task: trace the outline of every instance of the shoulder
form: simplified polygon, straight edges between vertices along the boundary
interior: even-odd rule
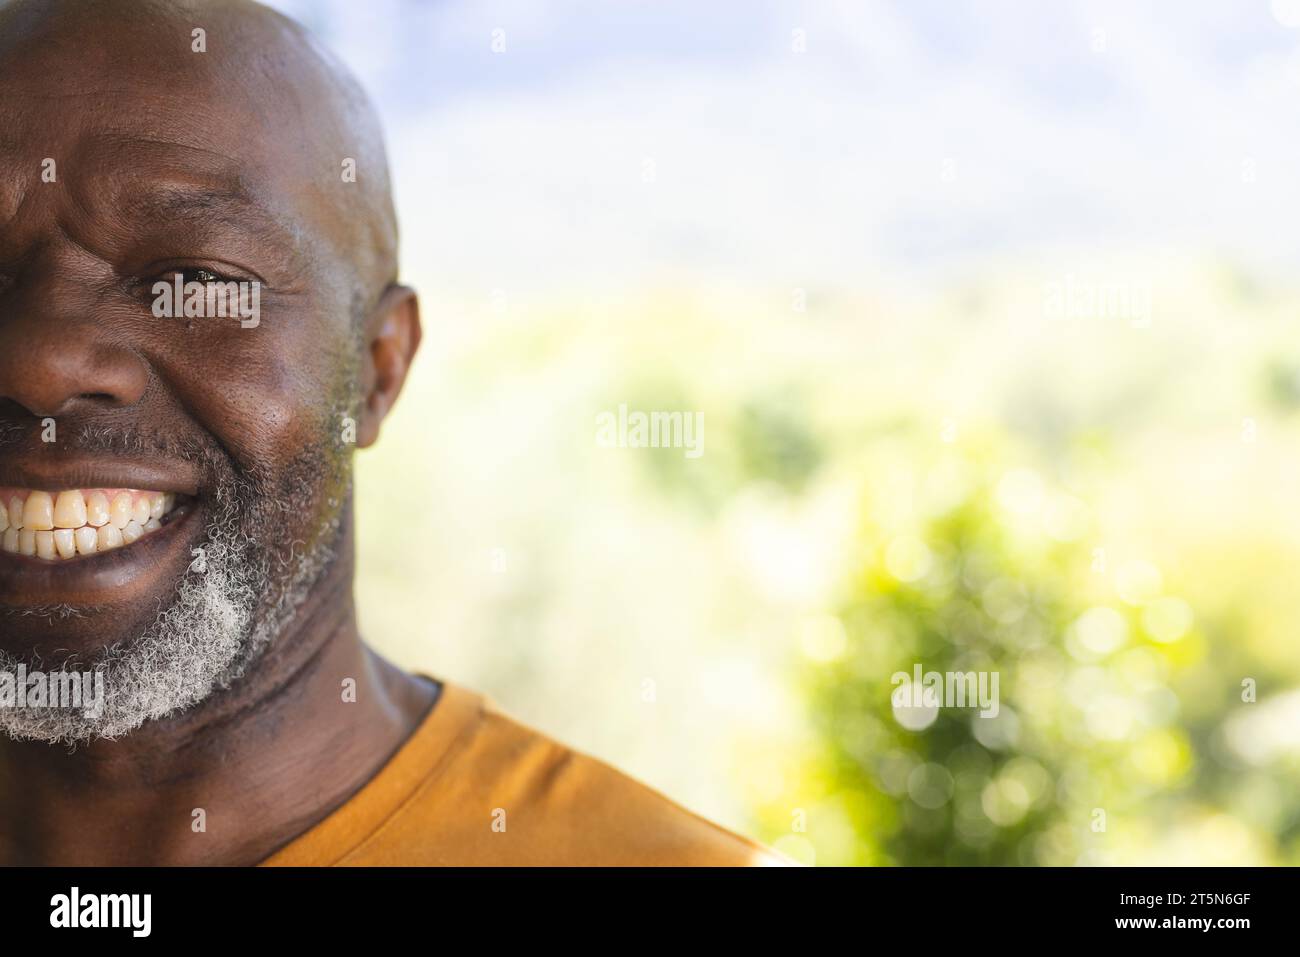
[[[404,806],[367,844],[390,863],[488,865],[705,866],[777,865],[790,863],[778,854],[706,820],[653,789],[597,759],[574,750],[508,716],[485,698],[451,687],[449,699],[438,704],[464,713],[457,738]]]

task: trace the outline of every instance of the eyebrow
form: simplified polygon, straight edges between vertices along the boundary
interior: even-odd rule
[[[304,232],[299,224],[278,217],[260,203],[237,181],[208,184],[153,181],[146,191],[120,196],[122,208],[147,217],[207,223],[215,222],[250,234],[272,246],[288,246],[294,255],[305,255]]]

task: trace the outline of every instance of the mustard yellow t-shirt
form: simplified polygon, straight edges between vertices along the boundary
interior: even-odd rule
[[[576,752],[507,717],[481,696],[444,682],[439,698],[419,727],[375,777],[340,808],[263,862],[263,866],[398,865],[678,865],[733,866],[789,863],[778,854],[707,821],[596,759]]]

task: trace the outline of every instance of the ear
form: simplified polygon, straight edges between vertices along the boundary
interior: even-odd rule
[[[422,337],[417,296],[411,288],[394,284],[386,289],[374,311],[367,319],[364,333],[366,348],[362,372],[364,402],[357,431],[357,448],[370,447],[377,440],[381,424],[394,404],[406,378]]]

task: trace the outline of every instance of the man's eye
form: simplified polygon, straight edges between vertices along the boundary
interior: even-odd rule
[[[170,268],[158,276],[156,281],[164,281],[170,284],[178,280],[184,285],[195,283],[202,285],[227,282],[226,277],[209,269],[198,267]]]
[[[174,270],[174,274],[179,274],[183,283],[196,282],[202,284],[206,284],[224,281],[222,277],[215,273],[209,270],[201,268],[189,268],[187,269]]]

